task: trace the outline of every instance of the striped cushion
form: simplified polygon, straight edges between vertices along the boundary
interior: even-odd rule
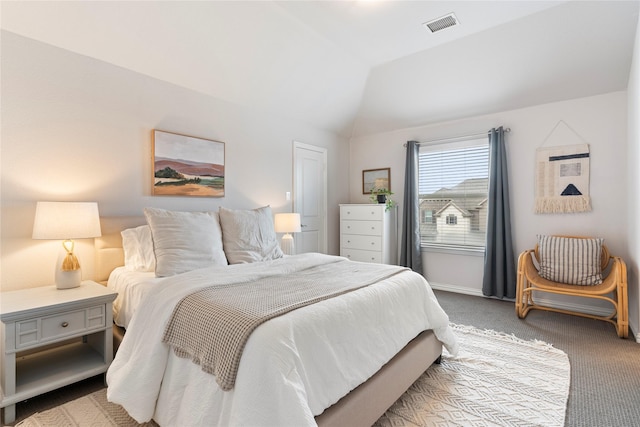
[[[582,285],[597,285],[602,283],[601,258],[603,238],[574,238],[538,235],[538,250],[540,267],[539,272],[540,276],[548,280],[567,284]]]

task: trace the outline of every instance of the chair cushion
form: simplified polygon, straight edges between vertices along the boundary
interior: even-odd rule
[[[597,285],[602,283],[601,261],[603,238],[576,238],[538,235],[539,272],[540,276],[548,280],[565,284],[580,285]]]

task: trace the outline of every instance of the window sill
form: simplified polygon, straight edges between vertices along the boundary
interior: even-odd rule
[[[431,246],[421,245],[421,252],[445,253],[455,255],[473,256],[484,257],[485,252],[484,248],[469,248],[453,247]]]

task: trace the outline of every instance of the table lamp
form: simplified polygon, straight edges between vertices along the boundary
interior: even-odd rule
[[[37,202],[32,239],[63,240],[62,245],[64,249],[59,256],[55,272],[55,281],[57,289],[66,289],[80,286],[82,276],[79,262],[74,252],[74,243],[72,239],[91,238],[101,236],[98,206],[96,202]]]
[[[294,241],[293,237],[290,233],[300,232],[301,228],[300,213],[280,213],[275,215],[275,231],[279,233],[287,233],[282,237],[281,244],[281,248],[284,253],[288,255],[294,255],[295,253]]]

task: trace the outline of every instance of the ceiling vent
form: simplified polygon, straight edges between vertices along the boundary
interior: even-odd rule
[[[435,33],[444,29],[459,25],[459,22],[456,17],[454,13],[449,14],[444,16],[425,23],[422,25],[426,28],[432,33]]]

